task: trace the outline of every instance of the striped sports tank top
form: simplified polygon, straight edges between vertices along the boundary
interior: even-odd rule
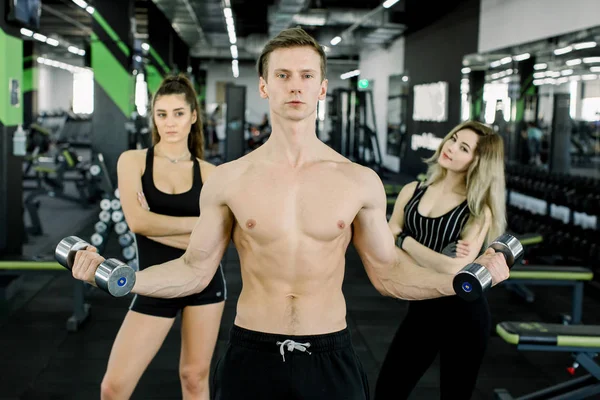
[[[436,252],[440,252],[449,244],[458,240],[462,231],[470,216],[467,200],[441,216],[437,217],[424,217],[419,213],[418,208],[421,199],[427,190],[427,186],[423,186],[420,183],[415,190],[411,198],[404,208],[404,224],[403,231],[423,245]]]

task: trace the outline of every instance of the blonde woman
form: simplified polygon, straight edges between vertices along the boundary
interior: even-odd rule
[[[477,257],[486,243],[500,235],[505,230],[505,189],[503,141],[489,126],[473,121],[468,121],[457,126],[448,133],[433,156],[426,161],[429,167],[424,183],[413,182],[405,186],[398,196],[389,225],[396,238],[397,245],[423,267],[453,275]],[[440,356],[440,390],[442,399],[467,399],[471,397],[490,333],[491,323],[490,311],[485,296],[474,302],[467,302],[455,296],[410,302],[407,315],[396,333],[382,366],[376,388],[376,399],[406,399],[439,353]]]

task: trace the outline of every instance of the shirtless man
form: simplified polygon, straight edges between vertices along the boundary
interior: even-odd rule
[[[232,237],[239,254],[243,283],[229,345],[216,367],[214,396],[218,400],[291,399],[363,400],[369,397],[366,376],[353,349],[346,323],[346,308],[342,289],[347,245],[352,241],[374,286],[384,295],[405,299],[424,299],[453,294],[452,276],[421,267],[396,246],[386,220],[386,196],[381,180],[372,170],[352,163],[321,142],[316,136],[315,127],[317,101],[326,98],[325,55],[320,46],[300,28],[293,28],[282,32],[265,46],[258,63],[260,95],[269,101],[273,131],[270,138],[262,147],[239,159],[217,167],[203,188],[200,200],[201,216],[191,236],[188,249],[183,257],[138,272],[133,292],[141,295],[168,298],[184,296],[202,291],[211,280]],[[104,259],[92,250],[77,253],[73,276],[93,284],[95,269]],[[496,284],[508,277],[508,269],[503,256],[488,250],[477,262],[489,269]]]

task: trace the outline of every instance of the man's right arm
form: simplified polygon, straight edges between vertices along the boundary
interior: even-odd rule
[[[227,177],[227,165],[217,169],[203,186],[200,198],[200,205],[201,213],[196,225],[191,234],[189,244],[183,256],[177,259],[145,269],[136,273],[136,282],[132,292],[151,297],[169,298],[182,297],[202,291],[210,282],[215,274],[224,253],[230,241],[233,222],[233,216],[226,202],[224,189],[229,181]]]

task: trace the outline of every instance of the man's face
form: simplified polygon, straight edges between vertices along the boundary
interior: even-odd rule
[[[259,88],[261,97],[269,99],[270,108],[274,119],[277,116],[294,121],[298,121],[308,118],[315,118],[315,114],[318,100],[326,100],[327,80],[321,81],[321,62],[319,54],[309,47],[295,47],[278,49],[269,54],[267,80],[260,78]]]

